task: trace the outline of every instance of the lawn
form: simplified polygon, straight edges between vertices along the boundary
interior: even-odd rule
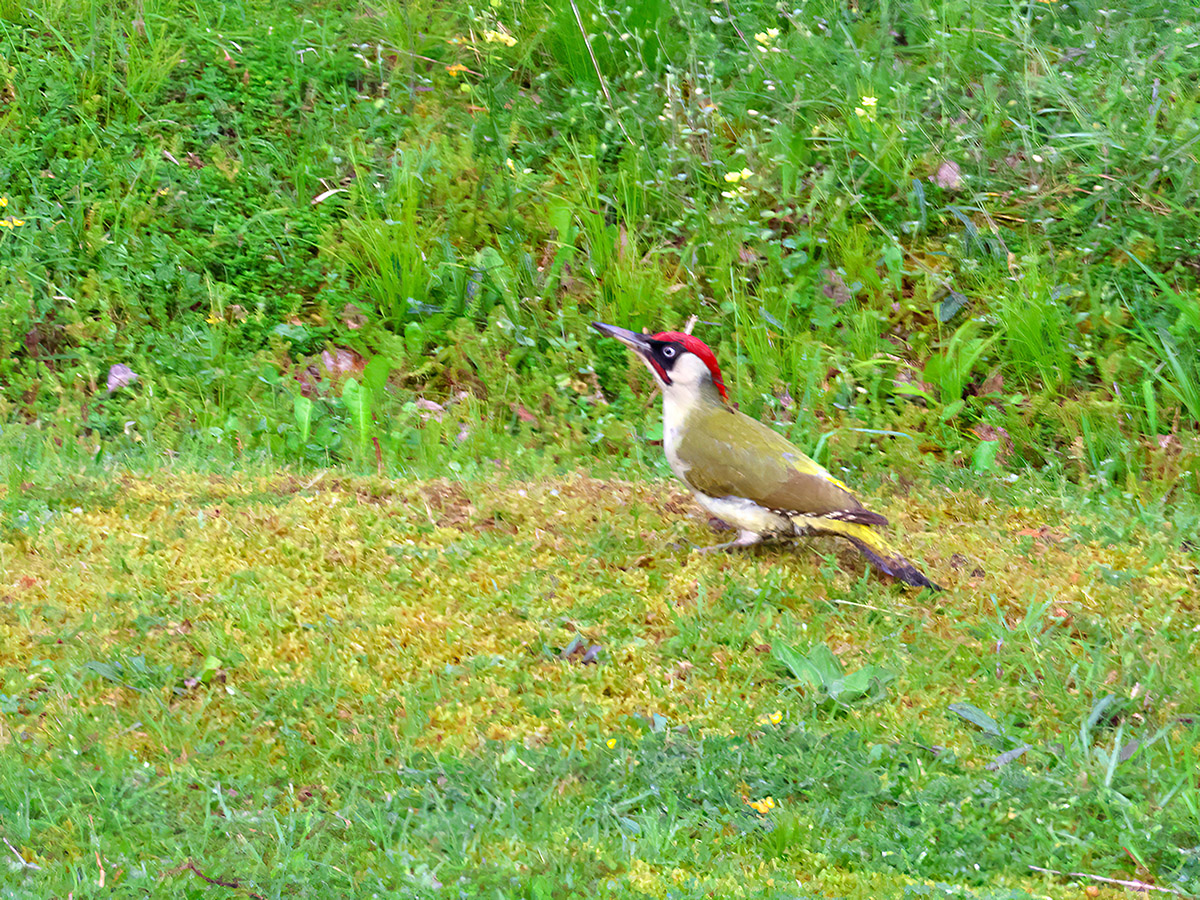
[[[688,552],[715,537],[688,498],[669,483],[566,478],[404,481],[319,474],[126,476],[25,487],[23,502],[41,524],[0,545],[5,581],[0,609],[0,788],[10,896],[171,895],[249,895],[578,897],[1075,896],[1119,895],[1102,881],[1045,875],[1032,866],[1198,891],[1196,564],[1159,508],[1102,525],[1094,505],[1075,506],[1038,484],[971,485],[953,473],[921,490],[885,481],[875,493],[912,551],[948,589],[936,595],[883,584],[829,544],[712,557]]]
[[[1200,896],[1200,672],[1196,668],[1200,537],[1200,12],[1184,2],[945,0],[926,2],[692,0],[442,3],[431,0],[0,1],[0,897],[255,897],[1116,897],[1136,888]],[[880,580],[847,548],[826,540],[706,556],[691,550],[724,540],[666,469],[652,379],[624,348],[590,329],[593,319],[649,331],[690,328],[717,351],[733,402],[785,434],[892,520],[895,543],[947,590],[922,593]]]

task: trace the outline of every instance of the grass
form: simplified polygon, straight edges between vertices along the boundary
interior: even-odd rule
[[[949,468],[918,494],[893,481],[876,484],[879,508],[902,524],[905,544],[949,589],[935,596],[883,585],[829,544],[714,558],[687,552],[714,539],[688,498],[662,484],[583,477],[400,482],[335,473],[38,478],[5,497],[31,524],[0,544],[5,583],[0,618],[0,809],[10,847],[3,879],[11,896],[201,894],[223,882],[234,895],[281,896],[321,889],[339,895],[550,897],[617,896],[1082,896],[1088,883],[1035,873],[1030,865],[1200,891],[1195,654],[1190,608],[1197,589],[1194,552],[1181,551],[1168,506],[1110,517],[1044,482],[971,484]]]
[[[282,0],[236,0],[210,12],[169,0],[113,6],[82,0],[27,6],[13,0],[0,8],[0,172],[6,181],[0,251],[0,421],[110,454],[150,438],[167,450],[229,443],[286,464],[365,463],[363,407],[343,385],[373,359],[386,371],[372,397],[372,435],[386,466],[414,462],[405,404],[452,400],[466,391],[495,430],[519,428],[516,406],[573,431],[594,426],[597,387],[628,417],[627,359],[588,330],[592,318],[659,329],[699,316],[698,333],[717,347],[750,410],[797,422],[812,439],[838,425],[920,432],[933,451],[1005,467],[1044,466],[1085,443],[1086,476],[1120,487],[1180,455],[1194,469],[1200,327],[1194,314],[1198,122],[1192,61],[1200,24],[1186,4],[952,2],[908,8],[813,1],[789,6],[661,0],[627,12],[598,3],[456,6],[327,0],[296,16]],[[107,392],[107,372],[119,362],[140,380]],[[299,396],[315,401],[307,429],[292,414]],[[983,440],[1004,441],[1005,455],[979,451]],[[804,393],[802,414],[782,403]]]
[[[624,9],[589,0],[468,5],[380,2],[0,0],[0,834],[5,896],[571,896],[1116,896],[1113,883],[1038,871],[1081,872],[1200,894],[1194,606],[1200,533],[1200,306],[1195,8],[1181,3],[983,0],[914,4],[653,0]],[[950,590],[931,598],[884,586],[828,544],[713,559],[685,552],[716,539],[666,479],[647,373],[588,323],[678,329],[694,315],[741,407],[770,421],[900,523],[904,548]]]

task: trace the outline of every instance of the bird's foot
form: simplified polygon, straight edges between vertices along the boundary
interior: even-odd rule
[[[755,545],[764,540],[765,536],[754,531],[741,530],[737,538],[732,541],[706,547],[695,548],[695,552],[704,554],[722,551],[730,551]]]

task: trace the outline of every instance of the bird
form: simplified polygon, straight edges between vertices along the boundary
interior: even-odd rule
[[[736,409],[731,403],[715,354],[702,340],[688,333],[669,331],[648,335],[595,321],[593,328],[629,347],[650,370],[663,396],[663,445],[670,468],[709,513],[738,529],[738,537],[726,543],[704,548],[704,552],[749,547],[766,540],[813,535],[833,535],[849,540],[876,569],[914,587],[942,589],[886,541],[881,532],[889,524],[883,515],[867,510],[851,489],[773,429]]]

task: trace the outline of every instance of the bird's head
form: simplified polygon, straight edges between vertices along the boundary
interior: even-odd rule
[[[601,333],[619,340],[635,352],[650,370],[664,395],[680,392],[698,395],[714,388],[722,401],[728,403],[728,396],[714,352],[703,342],[694,336],[680,332],[662,332],[651,335],[646,335],[608,324],[593,322],[593,326]]]

